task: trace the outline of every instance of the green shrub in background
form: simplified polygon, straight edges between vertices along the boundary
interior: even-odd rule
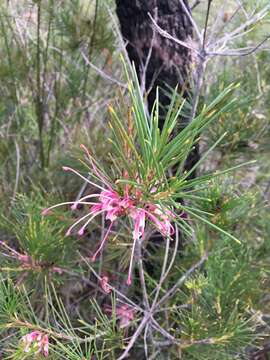
[[[127,82],[118,54],[117,39],[113,30],[113,21],[108,13],[109,2],[83,1],[50,1],[11,2],[1,4],[0,29],[0,51],[2,59],[0,70],[1,95],[0,102],[0,182],[1,206],[0,229],[1,236],[0,335],[0,352],[3,359],[31,359],[47,357],[46,345],[49,359],[119,359],[135,334],[139,333],[130,352],[130,358],[165,359],[248,359],[257,349],[267,349],[269,338],[269,183],[269,56],[267,51],[249,57],[227,58],[208,65],[209,81],[205,83],[195,122],[177,137],[171,139],[170,134],[175,124],[182,102],[175,94],[163,133],[157,129],[158,97],[152,123],[148,121],[134,73],[128,68],[130,78]],[[68,206],[55,209],[51,215],[43,217],[41,213],[44,208],[65,201],[73,201],[92,193],[94,189],[76,177],[61,170],[61,165],[72,167],[101,186],[100,179],[93,177],[91,163],[90,171],[76,159],[83,158],[78,146],[84,143],[117,190],[122,191],[127,185],[144,193],[143,199],[174,211],[177,217],[168,219],[173,224],[177,222],[182,234],[180,239],[141,243],[142,256],[136,253],[132,287],[125,286],[131,253],[133,222],[129,217],[120,217],[112,230],[102,255],[94,264],[90,258],[108,228],[105,216],[92,220],[83,236],[65,236],[67,229],[89,210],[86,205],[73,210]],[[186,182],[180,166],[178,179],[169,176],[169,167],[184,160],[199,132],[202,154],[198,178]],[[256,41],[268,28],[269,16],[249,38]],[[145,233],[149,238],[153,228],[147,221]],[[150,190],[158,183],[160,187],[154,194]],[[147,318],[153,305],[153,318]],[[234,82],[240,85],[227,87]],[[187,218],[180,216],[183,210]],[[180,196],[184,203],[177,202]]]

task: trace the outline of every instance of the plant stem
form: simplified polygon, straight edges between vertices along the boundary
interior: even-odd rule
[[[43,132],[44,120],[42,92],[41,81],[41,49],[40,40],[41,33],[40,35],[41,25],[41,1],[38,1],[37,6],[37,35],[36,58],[37,63],[36,68],[37,68],[36,73],[36,82],[37,86],[36,95],[36,113],[38,126],[39,136],[39,151],[41,169],[45,167],[44,145],[43,142]]]
[[[47,150],[47,156],[46,163],[48,167],[50,163],[50,156],[51,152],[54,142],[57,129],[56,128],[57,122],[57,118],[59,113],[60,107],[61,106],[59,96],[60,98],[61,84],[62,77],[63,59],[63,35],[61,35],[61,43],[59,57],[60,55],[59,64],[59,70],[58,70],[56,75],[55,76],[54,93],[55,101],[55,107],[53,116],[52,121],[50,125],[50,132],[48,145]],[[50,0],[52,1],[50,9],[51,9],[51,16],[53,19],[54,0]],[[56,57],[57,55],[58,54],[54,53],[54,61],[56,64],[57,60]],[[54,47],[58,46],[54,43],[55,38],[53,36],[53,45]]]
[[[208,258],[208,254],[206,253],[205,253],[200,260],[189,269],[185,272],[185,273],[176,283],[161,299],[156,305],[156,308],[158,308],[169,298],[177,291],[179,287],[183,285],[187,278],[195,271],[201,267]]]

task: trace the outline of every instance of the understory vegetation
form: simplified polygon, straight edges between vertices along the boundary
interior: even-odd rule
[[[177,89],[171,89],[171,101],[162,130],[158,128],[159,112],[159,89],[152,114],[148,114],[136,72],[128,60],[115,15],[114,1],[82,0],[9,0],[0,3],[0,197],[0,359],[96,359],[173,359],[196,360],[266,359],[270,346],[270,214],[269,210],[270,190],[270,44],[265,39],[270,33],[269,1],[241,1],[214,2],[209,21],[212,37],[228,33],[253,17],[259,18],[245,27],[243,36],[232,38],[232,48],[255,47],[253,52],[210,57],[207,62],[196,113],[189,125],[179,132],[179,121],[188,119],[192,105],[188,99],[184,100]],[[199,141],[201,158],[190,173],[183,171],[185,161],[191,149]],[[194,20],[203,27],[207,2],[203,2],[194,8]],[[196,178],[189,177],[196,167]]]

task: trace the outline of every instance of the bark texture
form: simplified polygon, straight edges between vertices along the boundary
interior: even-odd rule
[[[168,86],[173,89],[178,85],[184,96],[188,96],[190,67],[194,59],[191,51],[175,42],[164,37],[154,30],[154,26],[149,16],[149,12],[161,28],[165,30],[176,38],[187,43],[192,43],[193,31],[193,26],[186,12],[181,5],[179,0],[116,0],[116,9],[120,24],[122,34],[124,39],[127,43],[127,50],[130,60],[134,63],[141,82],[145,82],[145,88],[148,93],[148,104],[150,113],[156,97],[156,88],[167,90]],[[160,113],[160,127],[162,128],[164,120],[164,114],[170,102],[170,97],[162,90],[160,92],[160,104],[162,109]],[[198,147],[189,156],[186,165],[186,169],[190,169],[198,158]],[[188,10],[189,8],[187,0],[183,0]],[[144,66],[148,63],[147,67]]]

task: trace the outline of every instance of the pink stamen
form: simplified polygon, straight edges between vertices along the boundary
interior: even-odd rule
[[[59,273],[57,274],[62,275],[64,273],[64,269],[63,269],[59,267],[54,266],[52,269],[52,271],[55,273]]]
[[[84,228],[81,228],[78,232],[79,237],[80,236],[83,236],[84,234]]]
[[[163,236],[170,236],[174,233],[174,229],[172,225],[170,224],[169,220],[165,219],[166,220],[162,219],[163,220],[158,219],[158,217],[154,215],[150,212],[146,210],[145,211],[146,213],[151,221],[152,221]]]
[[[94,212],[95,214],[91,219],[91,220],[96,216],[106,210],[103,210],[97,213],[93,211],[87,214],[74,223],[67,231],[66,234],[66,236],[69,236],[70,235],[73,228],[75,227],[81,222],[85,219],[90,216],[91,218],[91,214],[92,216]]]
[[[92,182],[88,179],[82,175],[77,171],[76,170],[69,167],[64,166],[63,169],[65,171],[70,171],[74,173],[78,176],[82,178],[83,180],[87,182],[93,186],[98,188],[104,191],[105,189],[102,187],[93,182]]]
[[[51,213],[50,208],[47,208],[45,209],[41,212],[42,217],[43,216],[44,216],[52,214],[52,211]]]
[[[114,223],[115,222],[111,222],[111,224],[110,224],[108,229],[99,247],[95,253],[92,257],[91,260],[94,262],[95,261],[97,256],[102,249],[108,237],[110,232],[111,232],[111,229]]]
[[[71,207],[72,210],[76,210],[78,205],[83,201],[87,199],[95,197],[99,197],[101,195],[99,194],[91,194],[86,196],[85,196],[75,201]]]
[[[106,211],[106,209],[99,210],[101,209],[101,207],[97,205],[100,205],[98,204],[94,206],[97,208],[93,209],[92,207],[92,210],[90,214],[95,214],[92,217],[87,220],[87,221],[82,227],[79,231],[78,233],[81,237],[84,233],[85,229],[92,220],[98,215]]]
[[[81,204],[85,204],[94,205],[99,203],[83,202],[83,200],[84,200],[95,197],[107,197],[101,194],[103,193],[98,193],[100,194],[93,194],[85,196],[82,198],[74,202],[73,201],[73,205],[71,207],[72,210],[76,210],[78,205]],[[57,206],[61,205],[62,204],[58,204]],[[107,198],[109,199],[108,196]]]
[[[128,276],[126,284],[129,286],[130,286],[132,282],[132,278],[133,264],[135,251],[136,243],[137,239],[134,239],[132,249],[131,255],[129,268],[128,272]]]
[[[90,154],[89,150],[82,144],[79,146],[84,150],[87,155],[93,169],[98,178],[100,178],[109,188],[111,187],[109,182],[107,181],[103,175],[97,168],[94,163],[92,156]]]
[[[50,207],[43,210],[41,214],[43,215],[47,215],[53,213],[50,211],[58,207],[68,205],[72,205],[71,207],[71,209],[73,205],[78,204],[89,205],[93,205],[97,203],[89,202],[80,201],[84,199],[80,199],[80,200],[73,202],[66,202],[60,203]]]
[[[31,261],[31,257],[28,255],[23,254],[19,254],[17,257],[19,258],[17,259],[23,263],[27,264]]]
[[[81,218],[69,227],[65,235],[66,236],[72,235],[71,234],[71,232],[74,227],[85,219],[89,217],[90,215],[91,217],[91,213],[90,213],[88,214],[87,214]]]

